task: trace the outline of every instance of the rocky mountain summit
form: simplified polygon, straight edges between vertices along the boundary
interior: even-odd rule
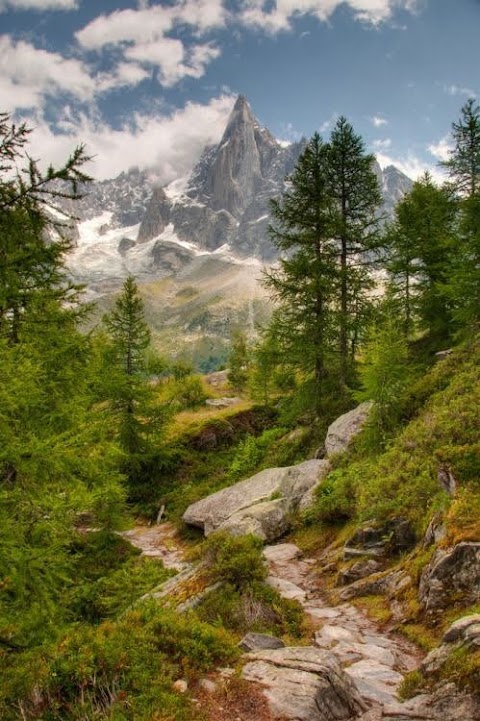
[[[163,187],[155,186],[155,173],[133,169],[111,180],[94,183],[75,211],[81,220],[78,228],[77,247],[70,260],[70,267],[73,274],[88,285],[103,280],[121,279],[129,272],[140,278],[160,278],[179,274],[195,260],[213,254],[226,262],[239,263],[253,259],[268,263],[276,258],[276,250],[268,237],[269,201],[285,191],[285,179],[293,170],[306,140],[286,145],[278,141],[255,119],[247,99],[241,95],[237,98],[220,142],[205,148],[198,162],[187,177],[177,179]],[[383,171],[377,163],[376,168],[384,198],[384,210],[390,215],[396,202],[411,186],[411,180],[391,165]]]

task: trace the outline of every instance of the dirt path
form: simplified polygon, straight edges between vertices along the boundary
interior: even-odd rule
[[[141,550],[143,555],[160,559],[166,568],[172,569],[180,571],[189,566],[185,561],[184,557],[185,553],[185,548],[178,536],[176,528],[170,522],[164,522],[160,524],[152,526],[138,526],[130,530],[120,533],[123,538],[127,540],[135,547]]]
[[[269,565],[270,573],[268,581],[282,596],[299,601],[311,622],[314,633],[314,645],[333,653],[357,687],[362,697],[375,707],[364,717],[372,720],[393,717],[432,718],[427,714],[422,714],[416,702],[400,704],[397,697],[398,688],[407,672],[417,668],[421,655],[417,648],[404,639],[379,629],[378,624],[348,602],[331,607],[318,590],[318,580],[313,573],[314,559],[302,558],[299,547],[289,543],[266,547],[264,553]]]
[[[416,701],[401,704],[397,697],[398,688],[407,672],[417,667],[420,659],[419,650],[407,641],[383,630],[360,610],[347,602],[333,607],[327,602],[318,589],[318,578],[313,570],[317,560],[303,557],[298,547],[291,543],[266,546],[264,552],[269,568],[268,583],[279,591],[285,598],[297,600],[302,606],[310,621],[313,632],[312,645],[334,654],[346,672],[354,682],[360,694],[372,709],[362,717],[363,721],[377,721],[389,719],[432,719],[430,715],[419,707]],[[167,567],[182,570],[189,566],[184,559],[184,548],[172,523],[165,522],[159,525],[138,527],[120,534],[148,556],[160,558]],[[251,721],[251,716],[241,713],[236,717],[242,721]],[[268,718],[269,714],[259,714],[258,719]],[[216,713],[211,713],[213,719],[221,719]],[[258,697],[258,687],[251,691]],[[421,707],[425,708],[425,698]],[[213,705],[216,696],[211,699]]]

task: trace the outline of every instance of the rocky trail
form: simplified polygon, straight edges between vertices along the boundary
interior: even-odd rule
[[[309,646],[271,648],[258,647],[244,655],[243,679],[255,683],[255,695],[259,684],[273,718],[294,721],[346,721],[357,719],[364,721],[426,721],[442,718],[430,697],[426,693],[402,704],[398,699],[397,691],[406,673],[418,667],[422,654],[409,642],[383,629],[356,607],[348,603],[331,606],[321,592],[321,580],[315,570],[317,560],[303,557],[299,548],[291,542],[266,546],[264,554],[269,567],[268,583],[286,598],[298,601],[303,607],[312,627],[312,640]],[[167,522],[155,526],[136,528],[121,534],[146,555],[160,558],[167,567],[184,570],[188,567],[183,558],[184,550],[173,526]],[[242,721],[250,721],[250,716],[241,713],[236,717]]]

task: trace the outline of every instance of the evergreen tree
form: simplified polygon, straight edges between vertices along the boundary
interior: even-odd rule
[[[342,384],[346,385],[351,375],[358,339],[358,330],[368,299],[367,292],[372,286],[372,280],[367,268],[368,260],[367,254],[377,247],[379,238],[378,225],[378,209],[382,200],[374,167],[375,157],[367,154],[362,139],[344,117],[340,117],[331,134],[328,152],[328,188],[334,202],[335,211],[332,229],[332,233],[338,244],[338,253],[340,268],[339,331],[340,368]]]
[[[458,244],[451,273],[450,289],[454,305],[453,315],[461,325],[470,332],[472,323],[478,325],[480,318],[480,106],[471,98],[463,107],[459,121],[452,125],[453,148],[450,153],[450,159],[441,164],[447,169],[455,187],[459,192],[459,229]]]
[[[279,200],[272,201],[271,207],[273,222],[270,227],[271,239],[282,254],[278,267],[266,273],[266,283],[279,305],[277,337],[287,362],[305,379],[313,381],[315,408],[320,411],[328,382],[337,342],[333,304],[337,295],[339,277],[334,244],[331,238],[332,230],[333,203],[328,191],[328,149],[323,143],[319,135],[315,134],[300,157],[295,170],[289,179],[289,187]]]
[[[395,306],[390,307],[387,300],[387,305],[384,309],[384,316],[380,323],[372,326],[368,334],[359,369],[361,388],[355,395],[358,401],[374,401],[369,414],[365,435],[366,442],[370,450],[378,451],[384,448],[386,443],[401,420],[403,405],[412,373],[409,361],[407,342],[398,325],[398,320],[395,316]]]
[[[458,122],[452,124],[452,133],[453,147],[450,153],[450,158],[441,164],[448,172],[453,181],[456,188],[463,194],[470,197],[474,196],[480,189],[480,107],[474,99],[469,99],[461,110],[461,116]]]
[[[244,332],[238,329],[234,333],[232,337],[232,347],[228,362],[229,371],[228,375],[228,379],[233,388],[243,391],[247,385],[249,368],[250,363],[246,336]]]
[[[8,339],[10,343],[18,342],[20,329],[30,305],[38,301],[38,295],[42,294],[46,302],[57,299],[71,304],[75,302],[77,289],[68,279],[63,264],[63,259],[71,244],[67,237],[69,221],[63,210],[64,222],[57,221],[51,210],[58,210],[57,204],[61,200],[72,200],[80,198],[79,186],[90,179],[81,169],[88,159],[82,146],[78,147],[64,165],[57,169],[50,166],[45,173],[41,172],[36,162],[24,152],[31,131],[24,124],[17,126],[11,123],[8,114],[0,113],[0,336]]]
[[[427,332],[435,346],[448,341],[452,331],[451,305],[449,284],[455,247],[455,232],[457,205],[449,187],[438,188],[427,172],[422,179],[413,184],[412,190],[398,203],[395,212],[395,221],[390,227],[387,236],[390,248],[390,255],[387,266],[403,308],[403,324],[407,337],[415,327]]]
[[[143,374],[145,366],[145,351],[150,343],[150,333],[144,319],[144,307],[134,278],[130,276],[125,280],[121,295],[117,298],[113,310],[104,317],[104,324],[112,342],[111,352],[114,362],[112,368],[117,374],[112,379],[115,404],[120,420],[119,434],[121,446],[128,455],[138,454],[145,450],[145,425],[138,409],[146,399],[146,386]]]

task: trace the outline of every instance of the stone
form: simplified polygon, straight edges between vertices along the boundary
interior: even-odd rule
[[[340,641],[348,642],[352,645],[359,640],[358,634],[357,634],[343,626],[325,624],[320,630],[315,633],[315,643],[322,648],[330,648]]]
[[[249,632],[241,640],[238,645],[243,651],[248,652],[272,649],[284,648],[285,646],[284,642],[280,639],[271,635]]]
[[[302,602],[306,599],[306,592],[301,588],[295,584],[285,579],[272,576],[267,576],[266,583],[279,592],[282,597],[291,600]]]
[[[284,649],[249,654],[249,661],[243,669],[242,675],[245,679],[262,684],[266,698],[273,713],[286,721],[353,721],[367,708],[355,687],[333,655],[313,647],[288,647]]]
[[[353,582],[371,575],[380,571],[383,565],[373,559],[364,559],[366,560],[361,560],[354,563],[348,568],[341,571],[338,577],[337,585],[347,585]]]
[[[353,598],[370,595],[385,595],[390,598],[394,597],[412,584],[412,578],[400,569],[389,573],[376,574],[354,582],[341,591],[339,595],[340,599],[345,601]]]
[[[445,608],[453,601],[458,602],[460,596],[462,604],[467,605],[478,603],[480,599],[480,542],[461,542],[449,551],[438,549],[423,572],[419,583],[419,600],[426,611]]]
[[[242,399],[238,397],[223,397],[221,398],[210,398],[205,401],[205,405],[212,407],[221,408],[225,408],[237,405],[242,402]]]
[[[310,508],[314,504],[317,490],[322,484],[331,469],[331,465],[329,461],[325,460],[321,460],[318,462],[322,463],[321,469],[317,483],[312,486],[302,497],[298,505],[298,511],[303,512]]]
[[[480,625],[480,614],[470,614],[472,615],[465,616],[452,623],[445,633],[442,639],[443,643],[453,643],[464,638],[467,630],[472,626]]]
[[[344,414],[335,420],[328,428],[325,443],[325,448],[326,456],[329,457],[345,451],[351,442],[359,433],[362,429],[372,406],[372,401],[366,401],[347,413]]]
[[[188,684],[186,680],[182,679],[177,679],[173,684],[173,689],[178,692],[183,694],[187,692],[188,688]]]
[[[299,558],[302,554],[301,550],[294,543],[283,543],[264,547],[263,554],[266,560],[270,563],[284,563]]]
[[[206,678],[202,679],[200,679],[199,684],[198,682],[199,687],[207,693],[215,693],[218,689],[218,687],[216,683],[210,679]]]
[[[290,514],[297,509],[303,496],[323,478],[326,471],[324,461],[310,460],[291,467],[266,469],[250,478],[233,485],[209,496],[189,506],[183,516],[184,523],[202,528],[206,536],[217,530],[226,530],[234,535],[254,533],[267,542],[274,540],[284,534],[290,526]]]
[[[369,701],[385,704],[391,702],[395,699],[395,693],[398,686],[403,678],[401,674],[387,666],[372,659],[364,659],[354,663],[346,669],[346,673],[353,679],[361,695]]]
[[[412,549],[416,543],[416,535],[409,521],[399,516],[381,524],[366,524],[360,527],[346,543],[344,549],[344,559],[353,558],[357,556],[374,556],[393,555],[406,552]]]

